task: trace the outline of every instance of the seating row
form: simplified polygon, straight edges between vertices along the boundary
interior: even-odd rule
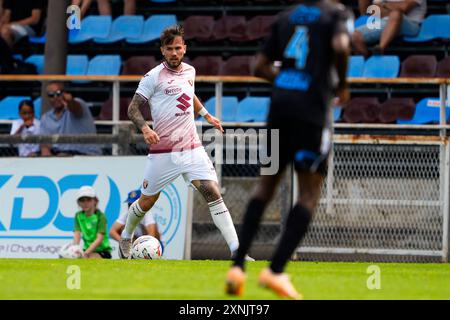
[[[342,112],[339,118],[335,118],[335,121],[350,123],[386,123],[409,124],[435,124],[440,122],[440,102],[439,98],[433,97],[424,98],[417,103],[411,98],[392,98],[388,99],[382,103],[375,97],[359,97],[351,99],[347,105],[341,110]],[[447,100],[446,109],[446,119],[450,121],[450,104]]]
[[[132,57],[123,62],[123,69],[120,55],[98,55],[89,60],[88,55],[68,55],[66,65],[66,75],[128,75],[143,75],[159,63],[153,56],[138,56]],[[225,61],[219,56],[200,56],[192,60],[186,57],[185,62],[193,65],[196,69],[197,75],[251,75],[254,62],[254,56],[233,56]],[[26,62],[35,64],[38,74],[42,74],[44,70],[44,55],[31,55],[25,59]]]
[[[351,56],[349,60],[349,66],[347,74],[348,77],[388,78],[405,77],[450,77],[450,57],[448,56],[438,62],[434,55],[413,55],[408,57],[401,63],[398,56],[390,55],[382,55],[378,56],[373,56],[366,60],[365,61],[363,56]]]
[[[436,15],[430,15],[424,19],[421,25],[419,33],[415,37],[407,36],[403,37],[403,41],[413,43],[420,43],[427,42],[435,40],[441,40],[446,41],[450,40],[450,14],[438,14]],[[365,15],[359,17],[355,21],[355,27],[361,26],[367,22],[369,16]]]
[[[433,97],[425,98],[421,100],[416,104],[412,98],[392,98],[388,99],[382,103],[375,97],[359,97],[351,99],[349,103],[342,108],[333,108],[333,112],[334,122],[357,123],[386,123],[409,124],[428,124],[439,123],[440,119],[440,102],[439,98]],[[266,97],[249,96],[239,101],[237,97],[233,96],[222,96],[222,112],[221,119],[225,122],[265,122],[269,110],[270,98]],[[27,96],[9,96],[0,101],[0,119],[13,120],[19,118],[18,110],[18,106],[21,100],[32,100]],[[112,120],[112,100],[110,99],[103,103],[98,120]],[[127,114],[127,110],[130,100],[129,98],[120,98],[120,120],[128,120]],[[212,97],[204,102],[205,107],[212,115],[216,115],[215,110],[216,98]],[[35,115],[38,119],[41,114],[41,98],[38,98],[33,101],[35,108]],[[144,119],[151,120],[149,108],[143,108]],[[448,101],[446,107],[446,119],[450,120],[450,102]]]

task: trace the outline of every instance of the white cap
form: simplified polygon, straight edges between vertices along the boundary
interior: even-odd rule
[[[77,200],[83,197],[95,198],[97,197],[96,194],[95,190],[90,186],[82,186],[78,191],[78,193]]]

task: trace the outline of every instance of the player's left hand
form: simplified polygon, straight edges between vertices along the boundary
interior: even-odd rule
[[[90,253],[86,252],[83,252],[82,257],[83,258],[87,259],[88,258],[90,257]]]
[[[222,133],[224,133],[224,130],[221,124],[221,121],[217,118],[209,114],[208,113],[205,117],[206,121],[212,125]]]

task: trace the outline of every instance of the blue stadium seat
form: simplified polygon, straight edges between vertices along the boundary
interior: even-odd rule
[[[35,118],[38,118],[38,120],[41,116],[41,111],[42,101],[41,97],[39,97],[33,101],[35,113]]]
[[[236,121],[241,122],[264,122],[267,120],[267,116],[269,111],[270,101],[270,97],[247,97],[240,101],[237,108]]]
[[[426,18],[423,22],[420,30],[418,35],[414,37],[404,37],[404,41],[409,42],[426,42],[432,40],[441,38],[442,39],[450,39],[450,14],[445,15],[431,15]]]
[[[81,29],[77,32],[69,32],[69,44],[75,44],[91,40],[95,38],[105,38],[109,35],[111,27],[112,21],[111,16],[89,16],[82,20],[81,25]]]
[[[103,38],[97,37],[94,38],[94,42],[99,43],[111,43],[123,40],[128,37],[133,37],[133,36],[141,34],[143,29],[144,23],[144,17],[139,15],[133,16],[125,15],[127,16],[120,16],[113,21],[110,32],[108,36]]]
[[[222,115],[221,120],[224,122],[235,122],[236,120],[236,116],[238,105],[238,101],[237,97],[233,96],[223,96],[222,99]],[[206,101],[204,105],[210,114],[215,115],[215,107],[216,99],[217,98],[213,97]]]
[[[40,36],[35,36],[29,37],[28,41],[31,43],[38,44],[44,44],[46,41],[46,32],[44,35]]]
[[[415,112],[413,118],[409,120],[405,120],[399,119],[397,121],[398,124],[422,124],[439,123],[440,119],[440,98],[425,98],[420,101],[416,104]],[[450,114],[450,108],[447,101],[446,112],[446,120]]]
[[[89,60],[87,55],[67,55],[66,75],[86,75],[88,68]]]
[[[0,101],[0,119],[8,120],[12,120],[19,119],[19,103],[23,100],[30,100],[32,99],[28,96],[9,96]]]
[[[350,77],[361,77],[363,76],[364,66],[364,57],[361,55],[357,55],[355,56],[351,56],[349,60],[349,64],[347,72],[347,76]]]
[[[44,70],[44,55],[32,55],[25,59],[25,62],[27,62],[35,65],[37,70],[38,75],[39,74],[42,74]]]
[[[374,78],[396,78],[398,75],[400,67],[400,61],[398,56],[392,56],[387,55],[383,56],[372,56],[366,61],[364,66],[363,77]]]
[[[115,76],[120,74],[121,63],[121,59],[120,55],[98,55],[89,61],[88,69],[86,75],[100,75]]]
[[[134,37],[127,37],[126,40],[129,43],[144,43],[159,39],[161,32],[166,28],[177,23],[177,19],[175,15],[152,15],[145,21],[142,32],[138,35]]]
[[[13,54],[13,57],[14,59],[23,61],[23,55],[21,54]]]

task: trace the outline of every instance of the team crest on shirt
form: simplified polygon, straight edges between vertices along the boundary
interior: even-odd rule
[[[145,180],[143,182],[143,187],[145,190],[148,186],[148,182],[149,181]]]

